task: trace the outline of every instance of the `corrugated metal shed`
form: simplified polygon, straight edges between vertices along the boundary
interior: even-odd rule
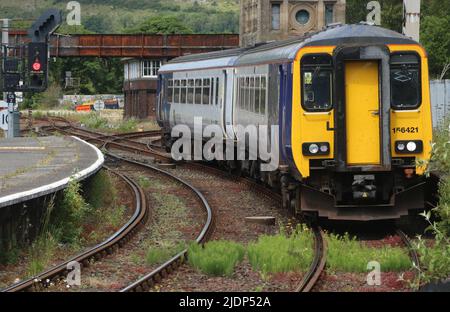
[[[432,108],[433,120],[433,126],[436,127],[440,125],[445,119],[450,117],[450,80],[431,80],[430,83],[430,88]]]

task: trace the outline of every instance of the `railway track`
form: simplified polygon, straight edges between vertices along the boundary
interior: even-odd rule
[[[149,213],[147,204],[144,193],[137,183],[128,177],[115,171],[111,171],[125,182],[133,193],[134,197],[135,211],[131,219],[118,231],[108,239],[94,247],[84,252],[57,266],[38,275],[2,290],[4,292],[38,291],[48,287],[51,282],[65,279],[69,272],[67,268],[68,264],[75,262],[79,263],[83,267],[87,267],[92,263],[112,253],[127,243],[146,221]],[[110,168],[105,167],[108,171]]]
[[[141,138],[149,136],[155,136],[155,132],[149,132],[141,135],[141,133],[134,133],[120,136],[114,135],[105,135],[89,130],[77,127],[71,124],[62,127],[53,122],[51,128],[56,131],[65,133],[65,134],[78,136],[83,139],[99,144],[106,151],[108,156],[140,166],[144,168],[151,168],[168,174],[166,171],[138,161],[125,158],[110,152],[110,148],[113,148],[139,155],[143,155],[152,157],[156,155],[155,159],[163,159],[167,162],[172,162],[171,155],[157,150],[158,146],[153,142],[158,141],[155,137],[148,144],[131,140],[130,138]],[[326,262],[326,244],[322,230],[319,227],[313,226],[315,256],[310,268],[299,285],[296,289],[297,292],[307,292],[311,291],[325,268]],[[187,250],[184,250],[153,271],[122,290],[122,292],[135,292],[146,291],[166,277],[178,267],[183,264],[187,257]],[[268,198],[281,203],[281,195],[278,193],[248,178],[239,176],[235,176],[228,173],[215,167],[199,163],[184,163],[183,166],[209,172],[216,175],[224,176],[249,187]],[[208,215],[207,222],[197,239],[197,243],[203,243],[210,237],[215,221],[211,208],[208,206]],[[197,195],[206,207],[207,203],[206,199],[200,192],[196,191]],[[194,188],[181,179],[180,182],[190,188]]]
[[[413,245],[409,237],[401,230],[399,229],[396,231],[397,233],[408,250],[411,261],[415,270],[419,271],[421,270],[420,259],[419,255]]]

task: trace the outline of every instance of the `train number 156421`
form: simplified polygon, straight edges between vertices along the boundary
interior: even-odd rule
[[[393,128],[393,132],[394,134],[399,133],[404,133],[402,134],[409,133],[419,133],[419,127],[396,127],[398,128]]]

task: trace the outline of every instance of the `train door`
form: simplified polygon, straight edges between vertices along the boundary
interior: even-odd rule
[[[347,165],[351,166],[364,165],[381,165],[380,142],[380,94],[379,65],[378,61],[357,60],[359,61],[345,61],[345,93],[346,103],[345,107],[346,121]]]
[[[220,93],[219,99],[221,107],[223,114],[223,127],[224,133],[227,139],[234,139],[233,122],[233,105],[234,101],[233,97],[234,93],[234,77],[233,70],[223,70],[223,79],[224,83],[222,85],[224,90]],[[222,90],[220,87],[219,90]]]

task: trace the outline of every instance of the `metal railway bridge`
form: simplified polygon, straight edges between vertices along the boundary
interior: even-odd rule
[[[50,39],[50,57],[83,57],[124,58],[124,66],[134,62],[139,68],[143,68],[145,60],[153,60],[164,62],[179,56],[236,48],[239,46],[239,34],[207,34],[185,35],[158,35],[136,34],[91,34],[69,35],[53,34]],[[138,72],[138,77],[125,77],[123,90],[125,98],[125,116],[143,119],[156,116],[156,77],[146,77]],[[12,30],[9,33],[9,42],[11,46],[27,43],[29,39],[26,31]]]
[[[54,34],[50,40],[50,53],[52,57],[124,57],[163,59],[172,58],[189,54],[202,53],[239,47],[239,35],[235,34],[206,34],[184,35],[158,35],[136,34],[108,34],[66,35]],[[29,42],[26,31],[16,30],[11,30],[9,36],[9,41],[10,45]]]

